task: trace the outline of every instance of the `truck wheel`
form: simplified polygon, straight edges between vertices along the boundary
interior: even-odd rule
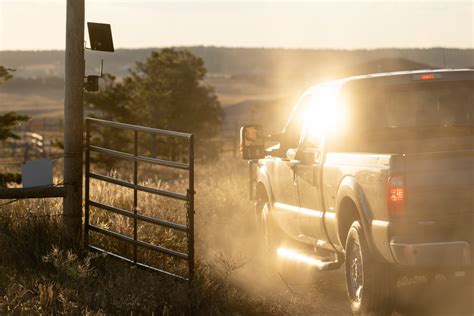
[[[257,219],[259,243],[259,253],[265,260],[272,259],[276,256],[276,253],[278,244],[278,240],[273,220],[270,213],[271,209],[270,203],[266,201],[262,201],[261,203],[257,203]]]
[[[393,309],[396,283],[396,275],[390,266],[376,262],[371,255],[365,235],[361,225],[359,221],[355,221],[350,228],[346,241],[346,256],[345,265],[346,287],[352,310],[355,315],[390,315]]]

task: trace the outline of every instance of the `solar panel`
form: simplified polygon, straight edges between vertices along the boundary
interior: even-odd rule
[[[108,52],[114,52],[114,48],[110,24],[87,22],[88,29],[90,41],[91,49],[92,50]]]

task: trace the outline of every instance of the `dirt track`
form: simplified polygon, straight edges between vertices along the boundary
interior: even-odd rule
[[[272,268],[265,272],[249,265],[245,274],[245,280],[251,277],[251,269],[255,274],[253,286],[249,288],[247,283],[247,290],[257,293],[261,291],[286,293],[292,305],[289,314],[293,314],[296,308],[298,313],[302,315],[352,315],[346,294],[343,269],[326,272],[315,271],[298,264],[287,266],[283,272],[280,268]],[[464,285],[460,277],[452,280],[438,279],[429,284],[421,277],[413,280],[408,285],[402,279],[397,289],[397,301],[395,310],[392,315],[437,315],[441,316],[474,315],[474,284]]]
[[[254,233],[248,228],[252,226],[249,222],[240,224],[248,229],[237,229],[222,234],[233,237],[229,239],[220,239],[216,248],[228,253],[241,255],[247,262],[241,269],[237,270],[233,278],[233,282],[244,291],[259,299],[264,300],[268,299],[269,304],[268,308],[270,314],[304,315],[352,315],[346,293],[343,267],[334,271],[322,272],[300,263],[279,263],[269,266],[254,258],[256,242]],[[462,278],[447,280],[440,276],[429,284],[422,276],[411,279],[404,278],[400,280],[397,290],[396,307],[391,316],[408,315],[434,315],[445,316],[474,315],[474,284],[463,285]],[[272,308],[275,304],[275,299],[282,304],[272,312]]]

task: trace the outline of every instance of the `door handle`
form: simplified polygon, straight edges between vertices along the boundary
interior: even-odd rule
[[[289,162],[289,165],[293,172],[293,181],[294,185],[296,185],[297,175],[296,173],[298,164],[299,164],[299,161],[294,161],[294,160]]]

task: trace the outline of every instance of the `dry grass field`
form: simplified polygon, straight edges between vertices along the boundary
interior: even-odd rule
[[[243,164],[235,163],[220,164],[219,168],[201,167],[197,175],[196,220],[197,275],[191,290],[182,282],[135,268],[111,258],[87,252],[84,248],[68,248],[69,242],[62,232],[61,215],[62,207],[61,200],[53,199],[21,201],[2,207],[0,213],[0,313],[111,314],[138,313],[166,315],[187,314],[191,305],[203,315],[252,314],[262,314],[288,308],[281,297],[255,296],[242,290],[233,279],[236,271],[243,268],[251,261],[247,247],[253,247],[251,238],[252,226],[250,219],[252,212],[251,203],[246,200],[245,178],[239,170]],[[143,213],[178,222],[185,222],[183,205],[175,204],[166,199],[149,196],[139,196]],[[93,181],[91,188],[93,199],[124,208],[130,208],[130,192],[126,189]],[[174,235],[169,231],[146,225],[139,225],[139,238],[174,249],[185,250],[184,236]],[[108,215],[91,210],[91,222],[125,234],[130,233],[131,222],[119,215]],[[171,269],[180,269],[180,265],[172,260],[159,258],[148,252],[143,252],[140,259]],[[94,242],[99,243],[108,249],[126,253],[127,247],[107,238],[95,238],[91,236]],[[172,189],[180,185],[183,180],[177,179],[155,183],[162,188]],[[241,246],[233,250],[229,245],[241,242]],[[244,232],[249,238],[240,238]]]
[[[196,168],[196,236],[197,270],[194,284],[189,288],[183,282],[137,268],[109,257],[86,251],[82,246],[70,248],[70,241],[62,231],[62,200],[52,199],[19,201],[0,208],[0,314],[80,314],[91,315],[122,314],[184,315],[190,313],[192,305],[197,315],[351,315],[346,296],[342,270],[322,273],[305,266],[288,263],[269,265],[258,259],[252,203],[247,199],[246,163],[233,159],[226,159],[212,164],[198,164]],[[406,279],[400,287],[400,302],[394,315],[469,315],[472,311],[472,287],[461,287],[455,281],[436,281],[431,285]],[[185,223],[184,204],[145,194],[139,196],[139,207],[143,214]],[[92,199],[130,210],[132,193],[128,189],[93,181],[91,185]],[[174,249],[186,250],[185,236],[173,234],[168,230],[139,224],[139,238]],[[185,178],[177,174],[145,171],[148,176],[139,181],[164,189],[177,190],[186,186]],[[97,225],[129,235],[132,223],[121,215],[110,215],[91,209],[91,221]],[[182,263],[144,251],[139,253],[141,259],[168,269],[183,270]],[[129,254],[130,249],[112,239],[91,235],[92,240],[111,250]],[[130,176],[121,171],[110,174],[126,179]]]
[[[61,95],[48,95],[28,94],[10,93],[2,92],[0,95],[1,105],[0,112],[6,112],[15,111],[23,114],[27,114],[35,118],[61,118],[63,115],[63,110],[64,104]]]

